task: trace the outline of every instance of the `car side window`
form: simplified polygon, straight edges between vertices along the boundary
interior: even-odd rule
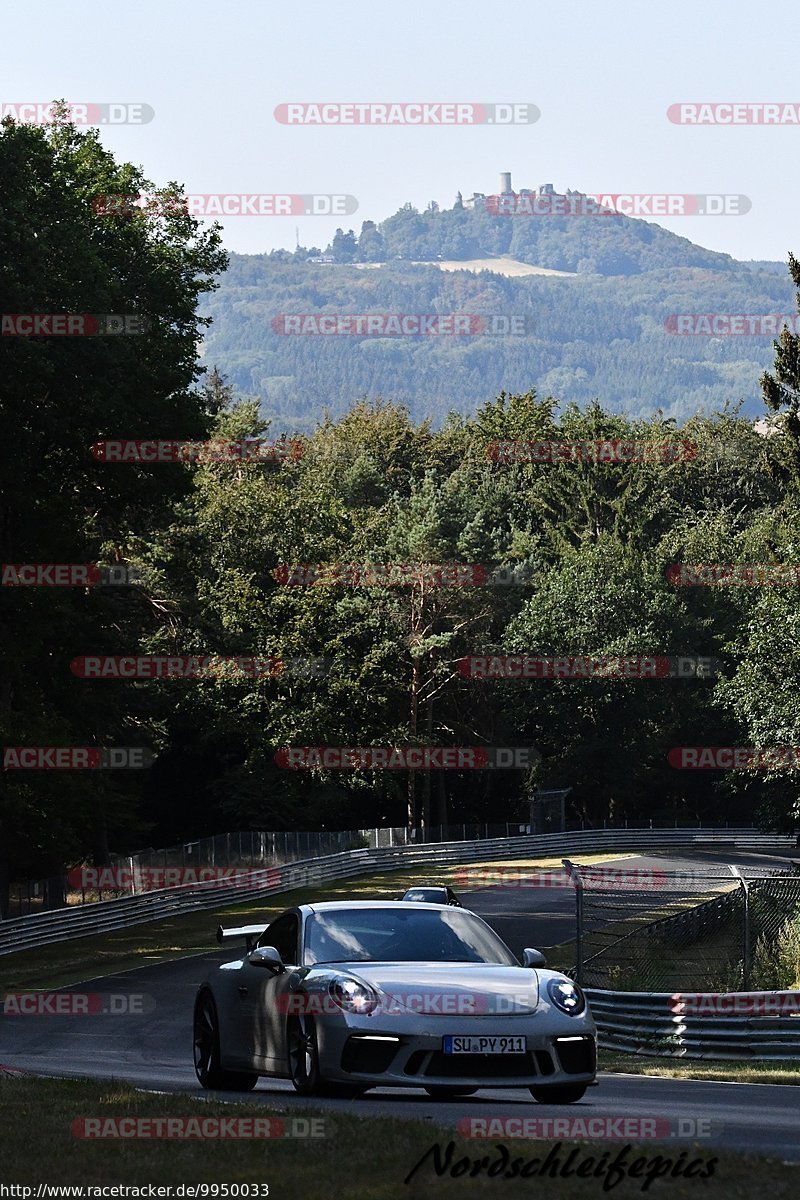
[[[259,946],[273,946],[279,953],[284,963],[288,965],[298,965],[299,961],[298,953],[299,921],[296,914],[287,914],[280,917],[267,928],[259,939]]]

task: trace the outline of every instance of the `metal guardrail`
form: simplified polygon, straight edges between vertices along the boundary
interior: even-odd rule
[[[747,993],[684,993],[615,992],[591,988],[585,990],[598,1028],[598,1043],[603,1048],[649,1056],[712,1060],[797,1061],[800,1056],[800,991]]]
[[[113,931],[189,913],[259,900],[312,883],[320,883],[365,873],[377,868],[361,864],[358,859],[370,852],[363,850],[342,853],[280,868],[266,868],[248,872],[249,882],[245,885],[224,887],[215,881],[165,889],[11,919],[0,924],[0,956],[37,947]]]
[[[0,955],[134,926],[178,915],[253,901],[315,884],[424,864],[434,878],[438,866],[517,857],[555,857],[611,850],[660,850],[696,848],[790,854],[796,847],[791,836],[760,833],[754,830],[621,829],[576,831],[493,839],[354,850],[280,866],[251,871],[247,885],[223,887],[216,881],[162,889],[137,895],[19,917],[0,923]]]

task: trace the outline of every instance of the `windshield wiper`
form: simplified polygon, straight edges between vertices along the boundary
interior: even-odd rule
[[[312,964],[314,966],[353,962],[362,962],[379,961],[374,959],[368,958],[359,959],[357,958],[349,957],[347,958],[337,959],[319,960]]]

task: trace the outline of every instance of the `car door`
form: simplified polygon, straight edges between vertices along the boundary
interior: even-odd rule
[[[254,966],[245,957],[237,984],[239,1003],[239,1019],[237,1023],[242,1035],[241,1052],[253,1069],[267,1074],[284,1074],[286,1070],[286,1058],[284,1046],[285,1006],[281,999],[290,993],[293,976],[299,962],[300,918],[296,912],[284,913],[266,929],[259,939],[259,946],[272,946],[278,950],[286,969],[280,975],[264,967]]]

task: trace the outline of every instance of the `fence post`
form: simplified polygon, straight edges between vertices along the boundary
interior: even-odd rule
[[[750,889],[748,883],[742,878],[742,884],[744,895],[743,933],[744,937],[743,980],[744,990],[750,990],[751,964],[751,933],[750,910]]]
[[[750,909],[750,891],[748,882],[743,878],[739,869],[729,863],[729,870],[739,882],[742,891],[743,901],[743,925],[742,929],[743,947],[743,970],[742,989],[746,991],[750,990],[751,962],[751,932]]]
[[[583,885],[579,869],[567,859],[562,859],[562,863],[569,875],[575,889],[576,905],[576,957],[575,980],[578,986],[582,986],[583,968]]]

